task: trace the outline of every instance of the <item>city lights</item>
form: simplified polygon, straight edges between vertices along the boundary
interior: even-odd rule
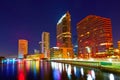
[[[91,53],[91,51],[90,47],[86,46],[88,47],[84,47],[86,48],[88,53]]]
[[[96,0],[91,2],[91,0],[64,0],[60,1],[56,0],[52,1],[41,0],[33,1],[35,0],[13,1],[11,2],[10,0],[6,1],[3,0],[0,4],[0,28],[1,26],[0,32],[1,36],[0,56],[0,80],[120,80],[120,35],[120,22],[119,24],[120,18],[120,1],[118,0],[114,1],[114,0],[105,1],[107,0],[100,1],[102,0]],[[89,7],[84,7],[87,5]]]

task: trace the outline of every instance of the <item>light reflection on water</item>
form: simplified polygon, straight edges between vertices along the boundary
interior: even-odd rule
[[[25,77],[24,66],[20,60],[20,63],[18,63],[18,80],[25,80]]]
[[[0,64],[0,80],[120,80],[120,75],[106,72],[103,72],[98,69],[83,67],[73,65],[69,64],[65,64],[61,63],[53,62],[39,61],[27,61],[21,60],[17,62],[9,62],[2,64]]]
[[[71,65],[69,64],[67,71],[68,78],[71,79]]]
[[[109,75],[109,80],[115,80],[114,77],[114,75],[112,74]]]
[[[88,70],[87,79],[88,80],[95,80],[95,74],[94,70],[90,70],[89,72]]]
[[[81,75],[84,76],[84,72],[83,68],[80,68]]]

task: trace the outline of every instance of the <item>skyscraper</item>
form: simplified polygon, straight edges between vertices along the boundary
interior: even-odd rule
[[[57,24],[57,38],[56,36],[57,40],[57,47],[63,48],[64,52],[63,50],[62,56],[63,58],[66,57],[64,58],[69,57],[73,57],[74,53],[73,55],[73,49],[72,42],[71,37],[72,39],[71,34],[71,16],[70,16],[69,12],[68,12],[64,14],[60,19]]]
[[[40,50],[39,50],[41,54],[42,52],[42,41],[39,42]]]
[[[19,39],[21,40],[18,40],[18,58],[22,58],[26,57],[26,56],[28,53],[28,41],[23,39]]]
[[[120,55],[120,41],[117,42],[118,46],[119,53]]]
[[[48,55],[50,44],[50,34],[47,32],[43,32],[42,35],[42,43],[41,41],[42,47],[42,53],[46,54],[45,55],[45,59],[46,58],[48,57],[47,53]]]
[[[77,27],[78,41],[78,52],[79,56],[82,55],[83,57],[83,54],[85,58],[87,53],[89,55],[90,55],[95,57],[97,54],[98,53],[102,54],[102,52],[104,56],[105,53],[109,53],[110,49],[113,45],[112,36],[112,29],[111,20],[108,18],[106,18],[98,16],[92,15],[90,15],[84,18],[84,19],[77,23]]]

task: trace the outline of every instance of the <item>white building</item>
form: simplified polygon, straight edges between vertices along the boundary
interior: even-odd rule
[[[47,32],[43,32],[42,35],[42,53],[46,54],[45,55],[45,58],[48,57],[47,54],[49,50],[50,44],[50,34]]]

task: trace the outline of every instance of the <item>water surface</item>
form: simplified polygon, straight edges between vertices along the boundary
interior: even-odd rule
[[[8,62],[1,64],[0,65],[0,80],[120,80],[120,74],[116,74],[108,72],[105,72],[98,69],[85,67],[73,65],[61,63],[54,62],[40,61],[18,61],[14,62]]]

